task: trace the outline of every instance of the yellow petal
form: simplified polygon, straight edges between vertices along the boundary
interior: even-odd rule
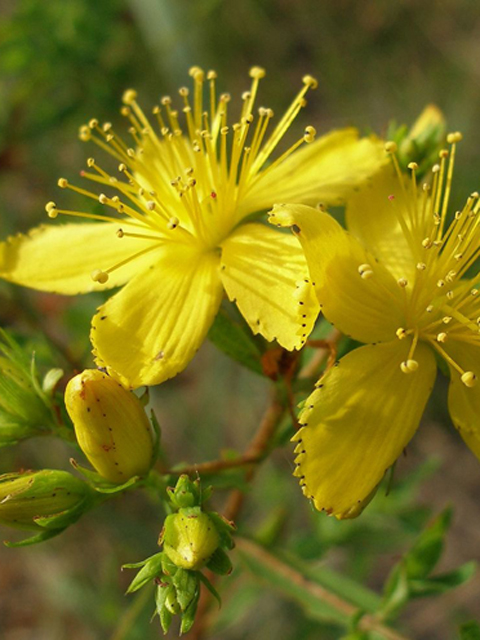
[[[414,257],[407,238],[399,222],[399,217],[403,218],[406,225],[408,218],[406,199],[400,183],[392,167],[386,167],[354,193],[348,202],[346,210],[346,225],[349,231],[362,242],[362,243],[397,279],[403,277],[409,280],[413,279],[417,264],[420,260]],[[416,238],[419,249],[424,237]],[[395,199],[388,199],[393,195]]]
[[[312,395],[308,398],[299,419],[302,427],[294,439],[298,442],[295,475],[299,477],[305,495],[313,500],[316,508],[339,517],[350,517],[356,513],[358,508],[381,480],[386,470],[391,466],[414,435],[435,379],[436,365],[432,351],[427,345],[419,344],[415,352],[418,368],[414,373],[403,374],[399,364],[406,359],[410,340],[404,340],[358,348],[347,355],[321,379]]]
[[[301,348],[312,329],[319,311],[319,306],[308,278],[308,270],[300,244],[294,237],[260,224],[248,224],[238,227],[222,245],[222,263],[221,278],[230,300],[235,301],[254,333],[260,333],[269,341],[276,339],[284,348],[291,350]]]
[[[11,282],[43,291],[72,295],[119,286],[126,282],[140,270],[147,268],[152,261],[151,253],[136,259],[113,272],[105,285],[95,282],[91,279],[91,273],[98,269],[105,270],[148,246],[145,240],[133,238],[118,238],[116,233],[121,226],[124,230],[129,226],[119,221],[119,225],[112,223],[101,223],[45,225],[32,230],[26,235],[18,235],[10,238],[0,244],[0,277]]]
[[[222,288],[218,273],[220,257],[217,253],[200,253],[181,246],[168,245],[161,251],[160,258],[151,268],[135,277],[118,293],[101,306],[93,320],[91,336],[97,363],[108,368],[110,374],[118,376],[133,388],[145,385],[158,384],[174,376],[186,367],[203,341],[221,302]]]
[[[326,318],[343,332],[359,341],[366,342],[388,341],[394,338],[397,328],[405,326],[403,311],[403,293],[391,274],[329,215],[317,209],[302,205],[276,205],[268,218],[272,224],[292,227],[303,247],[310,273],[321,308]]]
[[[469,343],[450,339],[442,346],[464,371],[471,371],[476,375],[477,381],[476,386],[468,387],[462,382],[459,372],[450,367],[451,379],[448,400],[450,414],[454,425],[471,451],[480,459],[480,348]]]
[[[293,202],[315,205],[320,202],[327,204],[342,204],[356,187],[388,161],[382,143],[373,137],[359,139],[358,131],[352,128],[334,131],[307,145],[292,155],[280,165],[265,172],[247,193],[240,209],[240,216],[251,212],[270,208],[274,202]]]
[[[425,107],[412,126],[408,136],[409,139],[415,139],[430,135],[437,129],[444,130],[446,124],[443,112],[434,104],[430,104]]]

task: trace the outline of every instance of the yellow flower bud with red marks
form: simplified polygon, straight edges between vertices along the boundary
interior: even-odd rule
[[[100,370],[86,370],[70,380],[66,387],[65,398],[66,407],[74,426],[77,439],[80,447],[96,471],[104,478],[113,483],[123,483],[135,476],[145,476],[151,468],[154,446],[152,430],[141,402],[135,395],[116,380]]]
[[[220,544],[220,536],[212,519],[198,507],[181,509],[178,513],[167,516],[163,540],[165,553],[174,564],[184,569],[196,571],[202,568],[209,560]]]

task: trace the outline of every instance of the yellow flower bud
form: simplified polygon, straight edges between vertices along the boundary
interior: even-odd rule
[[[91,491],[86,483],[67,472],[55,470],[42,470],[37,472],[13,473],[0,475],[0,523],[17,528],[34,530],[49,529],[63,529],[78,518],[89,507],[91,496]]]
[[[212,519],[198,507],[183,509],[178,513],[168,516],[165,522],[164,540],[163,538],[165,552],[172,562],[179,567],[190,570],[199,570],[206,564],[220,544],[220,537]]]
[[[82,450],[97,472],[104,478],[113,483],[122,483],[137,475],[142,476],[147,474],[152,464],[153,446],[152,432],[147,416],[139,399],[115,379],[100,370],[86,370],[70,380],[66,388],[65,397],[66,408],[74,425],[77,439]]]

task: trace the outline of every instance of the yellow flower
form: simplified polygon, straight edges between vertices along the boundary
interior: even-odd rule
[[[250,72],[251,88],[243,94],[240,118],[232,125],[230,94],[217,95],[216,74],[194,67],[189,71],[193,79],[193,96],[186,87],[179,89],[183,107],[178,112],[168,96],[153,111],[155,126],[144,114],[132,89],[124,93],[122,112],[128,121],[131,143],[123,141],[111,124],[92,120],[79,131],[82,140],[94,142],[118,162],[118,177],[109,174],[91,157],[87,162],[89,170],[81,174],[105,191],[99,195],[60,179],[58,185],[100,202],[104,209],[91,213],[63,210],[51,201],[46,208],[51,219],[63,214],[95,222],[41,227],[0,245],[0,276],[18,284],[63,294],[75,294],[127,284],[99,309],[93,320],[91,337],[97,362],[133,387],[159,383],[177,374],[186,366],[200,346],[218,310],[224,289],[231,300],[235,301],[252,330],[290,350],[301,348],[315,320],[319,307],[305,277],[308,269],[296,240],[253,220],[251,216],[271,207],[276,199],[306,203],[339,203],[383,162],[378,140],[359,138],[354,128],[333,132],[314,143],[315,130],[308,126],[300,139],[281,153],[275,154],[292,122],[306,103],[305,94],[318,83],[310,75],[303,78],[303,87],[274,128],[272,109],[254,109],[259,82],[266,72],[255,66]],[[304,302],[300,313],[298,299]]]
[[[416,163],[410,163],[411,181],[400,173],[393,143],[386,144],[397,171],[385,170],[351,199],[346,212],[347,232],[327,213],[305,206],[276,206],[270,217],[271,222],[281,226],[291,226],[303,246],[319,302],[326,318],[357,341],[368,343],[345,356],[319,382],[300,414],[301,428],[296,436],[297,474],[306,496],[312,499],[316,507],[340,518],[357,516],[364,503],[415,433],[435,379],[437,354],[447,363],[450,370],[449,409],[454,424],[471,450],[480,458],[480,386],[475,386],[480,370],[480,299],[477,276],[464,277],[480,255],[480,201],[478,193],[471,194],[461,210],[450,216],[448,211],[456,144],[462,137],[457,133],[447,137],[451,149],[440,151],[440,163],[433,167],[433,184],[416,188]]]

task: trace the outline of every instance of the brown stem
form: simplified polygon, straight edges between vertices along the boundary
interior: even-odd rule
[[[215,460],[191,465],[175,469],[163,470],[161,473],[173,475],[197,475],[210,475],[223,470],[244,466],[251,464],[258,463],[262,458],[245,455],[240,456],[240,457],[229,460]]]
[[[265,550],[259,545],[245,538],[237,537],[236,542],[237,549],[245,551],[250,558],[257,558],[263,565],[267,565],[279,575],[287,579],[291,583],[297,585],[311,594],[315,597],[324,602],[349,618],[358,613],[359,609],[354,605],[344,600],[336,594],[329,591],[321,585],[306,578],[299,572],[287,565]],[[373,631],[380,634],[387,640],[409,640],[407,637],[392,629],[384,625],[373,615],[366,615],[361,618],[358,626],[363,631]]]
[[[299,373],[298,378],[304,379],[316,375],[319,367],[328,355],[326,370],[330,369],[336,361],[338,342],[342,334],[337,329],[333,329],[329,337],[324,340],[311,340],[307,341],[307,346],[315,348],[319,351],[315,354],[312,358],[302,369]]]

